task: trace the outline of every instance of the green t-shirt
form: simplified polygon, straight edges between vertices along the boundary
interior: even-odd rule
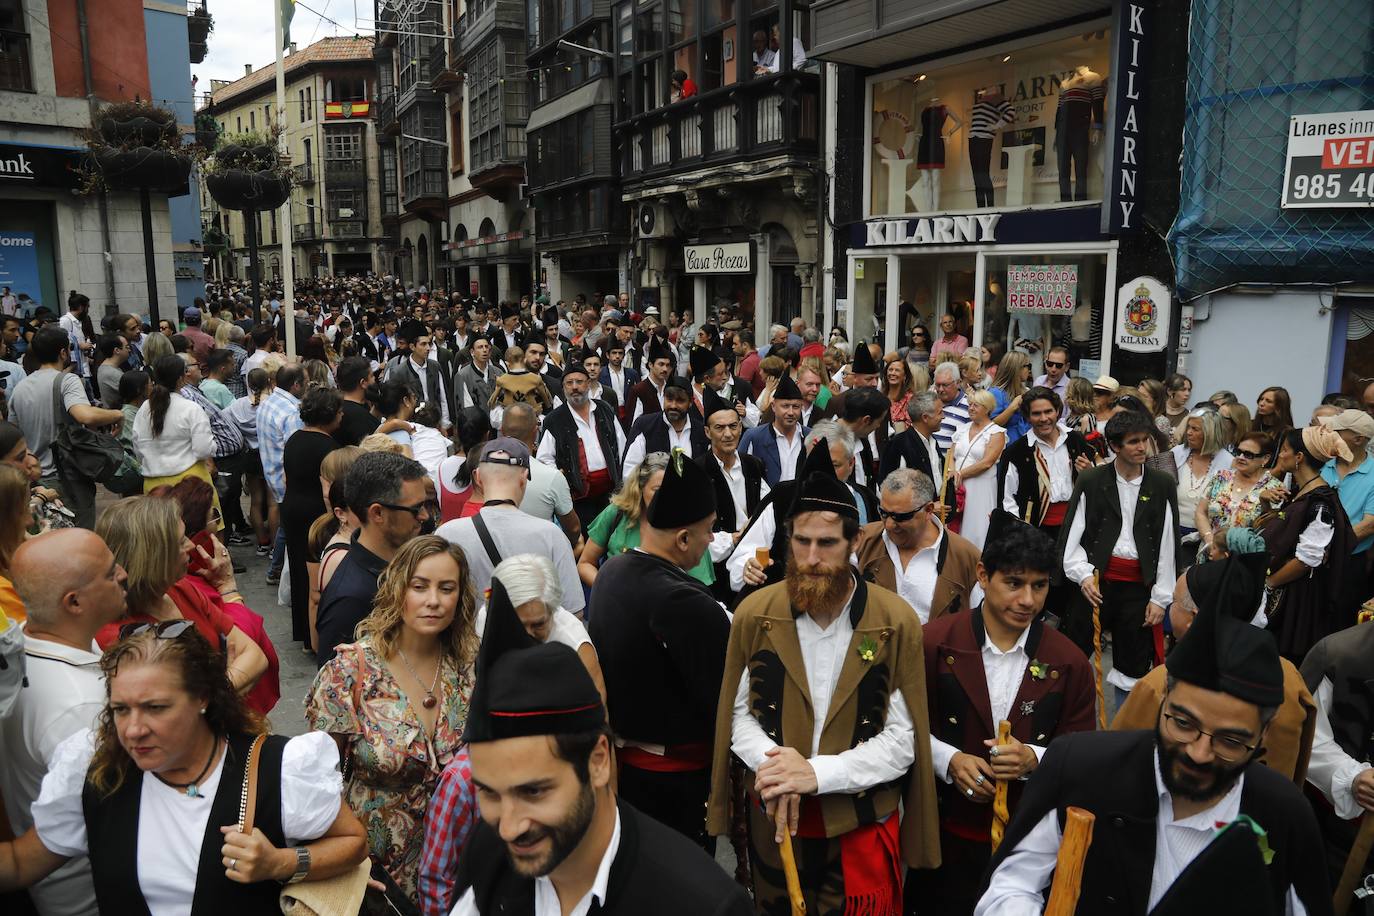
[[[592,522],[587,531],[588,538],[603,548],[608,559],[639,547],[640,537],[638,523],[630,524],[620,509],[613,505],[608,505]],[[703,554],[697,565],[687,573],[709,587],[715,583],[715,573],[708,549]]]
[[[233,395],[223,383],[214,379],[203,379],[199,387],[202,394],[213,404],[221,410],[227,409],[235,400]]]

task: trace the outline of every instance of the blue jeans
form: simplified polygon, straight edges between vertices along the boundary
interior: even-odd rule
[[[269,565],[269,575],[279,575],[284,565],[285,557],[286,540],[284,528],[280,526],[277,528]]]

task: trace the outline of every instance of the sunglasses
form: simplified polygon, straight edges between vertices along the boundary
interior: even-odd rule
[[[1066,364],[1063,362],[1045,360],[1043,364],[1046,368],[1064,368]]]
[[[878,512],[881,518],[886,519],[890,519],[898,523],[903,523],[909,521],[919,514],[928,510],[929,506],[924,506],[918,509],[904,512],[895,512],[887,510],[879,505]]]
[[[1261,453],[1252,452],[1245,450],[1237,449],[1233,455],[1238,458],[1243,458],[1249,460],[1259,460],[1265,456]]]
[[[422,513],[427,514],[429,510],[429,502],[427,501],[416,505],[410,506],[378,502],[377,504],[386,509],[406,512],[412,515],[417,520],[421,518]]]
[[[139,635],[146,632],[153,632],[156,639],[176,639],[194,627],[194,622],[183,619],[164,621],[155,624],[144,622],[127,624],[120,628],[117,636],[121,640]]]

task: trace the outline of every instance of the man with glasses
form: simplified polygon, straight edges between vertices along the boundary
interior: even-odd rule
[[[1066,809],[1073,805],[1096,815],[1096,829],[1084,859],[1077,913],[1167,916],[1208,913],[1330,913],[1333,908],[1322,855],[1323,841],[1309,803],[1293,782],[1268,767],[1251,765],[1264,756],[1271,723],[1284,697],[1282,669],[1273,636],[1238,619],[1259,605],[1263,579],[1238,569],[1239,559],[1218,560],[1229,567],[1211,595],[1201,601],[1193,626],[1169,656],[1167,693],[1158,709],[1153,731],[1091,732],[1063,736],[1053,743],[1032,775],[992,863],[989,884],[976,909],[976,916],[1041,913],[1057,859]]]
[[[939,617],[970,608],[977,603],[972,594],[978,582],[979,550],[973,543],[946,528],[939,519],[935,503],[935,485],[925,473],[908,467],[892,471],[880,486],[878,512],[881,518],[863,527],[856,551],[859,570],[866,580],[898,593],[913,609],[923,625]]]
[[[1061,346],[1054,346],[1046,353],[1043,363],[1045,373],[1034,379],[1033,386],[1051,389],[1059,399],[1064,416],[1067,417],[1068,408],[1066,402],[1068,384],[1070,380],[1068,374],[1068,361],[1069,357],[1067,349]]]
[[[954,435],[963,427],[969,424],[968,402],[960,382],[958,363],[945,362],[936,366],[933,375],[933,388],[942,405],[942,417],[940,426],[933,436],[942,456],[951,449]]]
[[[581,617],[585,599],[568,538],[558,525],[520,510],[529,481],[530,451],[524,443],[508,437],[499,437],[482,445],[473,474],[474,486],[485,496],[483,506],[474,516],[447,521],[434,532],[462,548],[466,556],[475,592],[480,595],[489,587],[494,569],[504,558],[519,554],[536,553],[549,557],[558,573],[565,609]],[[585,372],[579,378],[585,382]]]
[[[1060,735],[1094,729],[1094,673],[1084,653],[1040,618],[1057,564],[1054,541],[1029,526],[1014,523],[988,542],[977,567],[977,579],[985,597],[975,608],[939,617],[923,630],[927,684],[940,686],[930,691],[931,753],[940,801],[942,866],[934,871],[910,871],[906,885],[907,912],[970,916],[991,854],[992,803],[999,783],[1007,783],[1009,809],[1015,811],[1027,777],[1035,770],[1048,745]],[[1010,741],[996,746],[999,722],[1011,724]]]
[[[356,625],[370,613],[377,591],[377,579],[389,561],[406,542],[420,533],[422,523],[432,517],[425,484],[426,471],[420,463],[396,453],[368,452],[360,456],[346,474],[343,484],[345,502],[360,522],[360,529],[319,600],[317,616],[317,661],[321,667],[335,656],[335,647],[352,641]]]

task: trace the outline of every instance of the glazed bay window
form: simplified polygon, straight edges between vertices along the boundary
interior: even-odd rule
[[[641,113],[649,111],[666,104],[668,83],[663,57],[664,41],[661,9],[656,5],[650,8],[641,8],[635,15],[635,57],[637,70],[638,92],[636,111]]]
[[[0,90],[32,91],[33,85],[30,40],[27,21],[23,9],[23,0],[0,0]]]
[[[871,139],[867,163],[867,214],[875,216],[1075,203],[1101,200],[1104,146],[1101,142],[1112,37],[1108,29],[1074,29],[1072,34],[1050,40],[1040,37],[951,59],[947,64],[922,65],[873,78],[869,83]]]

